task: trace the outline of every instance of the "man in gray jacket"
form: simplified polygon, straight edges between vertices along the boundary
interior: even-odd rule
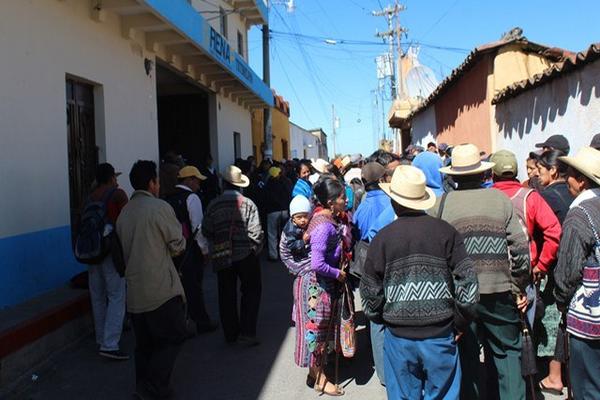
[[[117,232],[122,244],[124,258],[126,265],[125,276],[128,288],[127,299],[127,309],[132,315],[133,326],[136,338],[135,361],[136,371],[136,395],[140,398],[168,398],[171,394],[169,383],[171,374],[182,343],[186,336],[184,309],[185,297],[181,282],[171,258],[185,251],[186,242],[182,234],[182,229],[171,206],[158,198],[160,186],[155,162],[139,160],[134,164],[129,175],[131,184],[135,190],[130,201],[123,209],[117,221]]]

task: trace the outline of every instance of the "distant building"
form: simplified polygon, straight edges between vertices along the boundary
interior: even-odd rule
[[[282,97],[273,92],[274,98],[274,105],[271,109],[272,141],[272,159],[278,161],[290,159],[290,124],[289,120],[290,114],[290,104]],[[253,154],[259,164],[262,160],[264,148],[264,109],[258,109],[253,111],[252,119]]]
[[[309,130],[310,133],[317,138],[318,154],[318,158],[321,158],[327,160],[329,159],[328,154],[327,138],[327,134],[323,130],[322,128],[317,128]]]
[[[307,130],[293,123],[290,123],[291,156],[291,158],[304,159],[314,159],[319,158],[320,146],[318,137]]]

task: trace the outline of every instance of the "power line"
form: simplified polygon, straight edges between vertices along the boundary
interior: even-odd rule
[[[455,0],[447,10],[440,16],[426,32],[421,39],[425,39],[427,36],[449,13],[458,3],[461,0]]]

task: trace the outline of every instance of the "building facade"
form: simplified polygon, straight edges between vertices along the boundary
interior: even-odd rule
[[[1,218],[0,231],[0,308],[13,305],[64,284],[85,267],[76,263],[72,254],[72,227],[91,187],[97,163],[107,161],[123,172],[120,183],[127,192],[132,192],[126,175],[133,163],[140,158],[158,161],[169,149],[180,153],[192,164],[198,164],[211,152],[218,169],[232,163],[237,154],[252,154],[251,114],[254,109],[273,106],[272,92],[248,65],[247,35],[250,27],[267,22],[267,8],[262,0],[238,2],[219,0],[208,2],[196,0],[40,0],[3,2],[0,8],[0,49],[3,53],[0,102],[0,179],[7,189],[0,199]]]
[[[310,129],[309,132],[316,138],[317,142],[318,154],[318,158],[321,158],[325,160],[329,160],[328,152],[327,135],[322,128]]]
[[[289,120],[290,114],[290,107],[288,102],[281,96],[274,93],[274,105],[271,109],[272,143],[272,159],[278,161],[290,159],[290,124]],[[253,112],[252,117],[253,154],[259,164],[261,162],[264,148],[264,109],[258,109]]]
[[[562,60],[570,53],[560,49],[551,48],[531,42],[519,34],[511,34],[496,42],[483,45],[473,50],[460,66],[455,69],[436,89],[404,118],[389,119],[395,127],[405,132],[410,129],[411,143],[424,146],[430,141],[455,145],[468,142],[477,145],[480,149],[489,153],[496,149],[497,130],[494,120],[495,107],[492,101],[495,95],[507,87],[519,81],[529,79]]]
[[[562,134],[569,140],[572,154],[583,146],[589,146],[592,137],[600,132],[600,59],[600,43],[590,46],[586,51],[573,56],[547,70],[530,80],[522,81],[508,87],[494,97],[495,111],[495,124],[497,128],[497,148],[507,149],[515,153],[522,164],[518,174],[521,179],[527,179],[524,164],[529,152],[534,149],[535,144],[543,142],[551,135]]]
[[[319,158],[320,145],[317,136],[314,135],[309,131],[293,123],[290,123],[291,156],[292,158],[303,159],[315,159]]]

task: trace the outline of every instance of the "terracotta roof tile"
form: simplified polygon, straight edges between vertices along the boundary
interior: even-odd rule
[[[579,53],[565,52],[565,57],[562,61],[553,65],[542,72],[533,76],[532,78],[515,83],[507,87],[496,94],[492,100],[492,104],[500,103],[521,93],[542,85],[562,75],[581,68],[587,64],[600,59],[600,42],[590,45],[588,49]]]

